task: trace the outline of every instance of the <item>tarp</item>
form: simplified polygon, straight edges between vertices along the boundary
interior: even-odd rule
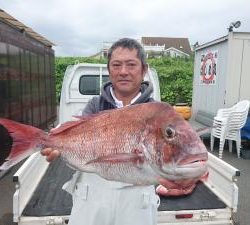
[[[241,132],[241,139],[248,140],[250,140],[250,114],[247,119],[246,123],[242,129]]]

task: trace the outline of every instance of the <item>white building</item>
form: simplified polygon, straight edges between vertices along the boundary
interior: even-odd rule
[[[192,110],[192,114],[195,115],[198,110],[209,111],[207,112],[216,113],[219,108],[230,107],[239,101],[245,99],[250,100],[250,55],[250,32],[229,32],[227,35],[196,47],[195,51],[194,70],[193,87]]]
[[[189,57],[192,53],[188,38],[176,38],[156,37],[142,37],[141,40],[138,40],[142,45],[143,46],[147,56],[147,58],[152,57],[170,56],[173,57]],[[94,57],[107,57],[108,50],[114,42],[103,42],[102,48],[101,51],[97,53]]]
[[[163,56],[180,57],[189,57],[192,53],[188,38],[179,38],[159,37],[142,37],[141,42],[144,48],[147,55],[147,57],[159,57]]]

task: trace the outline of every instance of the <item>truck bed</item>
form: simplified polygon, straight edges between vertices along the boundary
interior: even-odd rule
[[[72,202],[71,195],[62,189],[63,184],[70,179],[74,171],[70,168],[62,161],[59,159],[51,164],[36,189],[35,192],[29,202],[26,206],[23,212],[22,216],[35,216],[39,217],[46,216],[56,216],[69,215],[71,211],[72,206]],[[226,208],[226,205],[212,192],[201,181],[197,186],[192,194],[186,196],[172,197],[161,197],[161,203],[158,209],[160,211],[168,211],[202,209],[211,209]]]

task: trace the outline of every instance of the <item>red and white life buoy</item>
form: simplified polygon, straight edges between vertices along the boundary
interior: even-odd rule
[[[204,57],[202,61],[201,69],[201,73],[202,79],[204,82],[205,83],[211,81],[213,81],[215,79],[216,71],[216,62],[214,56],[214,55],[211,51],[204,56]]]

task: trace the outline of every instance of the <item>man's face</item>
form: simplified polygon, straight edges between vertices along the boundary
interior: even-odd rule
[[[136,94],[139,90],[141,86],[141,81],[142,83],[147,68],[143,68],[141,61],[137,56],[137,50],[135,49],[129,50],[131,49],[119,47],[113,51],[110,61],[109,66],[110,79],[113,85],[116,94],[126,96],[134,94]]]

